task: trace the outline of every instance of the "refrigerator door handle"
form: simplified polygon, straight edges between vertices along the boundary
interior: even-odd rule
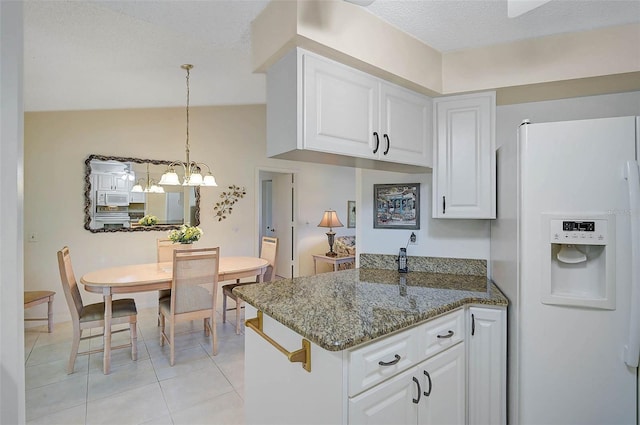
[[[631,260],[631,303],[628,341],[624,348],[624,360],[627,365],[631,367],[637,368],[640,360],[640,262]],[[627,161],[626,176],[628,186],[631,228],[631,258],[636,259],[640,258],[640,180],[639,166],[636,161]]]

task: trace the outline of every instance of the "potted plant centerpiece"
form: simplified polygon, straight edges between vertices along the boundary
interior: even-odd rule
[[[203,232],[200,228],[196,226],[182,225],[179,229],[175,229],[169,232],[168,238],[174,242],[172,243],[190,244],[199,240],[203,234]]]
[[[138,224],[145,226],[149,226],[156,225],[158,221],[157,217],[153,215],[146,215],[138,221]]]

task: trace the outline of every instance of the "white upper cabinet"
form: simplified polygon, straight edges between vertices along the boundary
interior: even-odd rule
[[[292,51],[271,67],[267,73],[267,156],[288,159],[295,159],[355,166],[366,168],[385,168],[385,164],[399,164],[430,168],[432,164],[431,124],[432,116],[432,102],[430,98],[395,85],[350,67],[298,48]]]
[[[378,110],[378,83],[376,79],[363,73],[309,54],[303,54],[304,82],[304,129],[303,148],[367,158],[376,158],[373,133],[379,129]]]
[[[145,203],[146,201],[146,193],[142,192],[130,192],[130,203]]]
[[[129,191],[129,180],[123,179],[120,175],[108,174],[97,174],[97,190],[127,192]]]
[[[420,165],[431,167],[433,163],[432,154],[431,132],[432,100],[415,92],[387,83],[380,83],[380,129],[382,134],[380,158],[396,162]]]
[[[496,190],[495,113],[496,109],[495,92],[486,92],[473,94],[439,98],[434,100],[434,154],[433,181],[433,218],[462,218],[491,219],[496,217]]]

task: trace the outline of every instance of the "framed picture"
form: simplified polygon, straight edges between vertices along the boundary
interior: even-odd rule
[[[420,183],[402,183],[400,184],[374,184],[373,198],[374,210],[374,228],[387,229],[420,229]]]
[[[347,227],[350,228],[355,228],[356,226],[356,208],[355,201],[347,201]]]

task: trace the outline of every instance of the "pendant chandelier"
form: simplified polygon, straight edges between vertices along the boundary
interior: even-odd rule
[[[186,114],[186,161],[175,161],[170,164],[167,170],[162,176],[159,185],[166,185],[201,186],[218,186],[209,166],[203,163],[192,161],[190,159],[189,130],[189,104],[190,94],[189,85],[190,71],[194,66],[190,64],[185,64],[180,67],[186,70],[186,85],[187,89]],[[184,178],[181,184],[175,169],[176,165],[181,165],[184,171]],[[203,167],[207,167],[208,173],[204,178],[201,172]]]
[[[136,184],[132,187],[131,192],[138,193],[142,192],[147,193],[165,193],[164,189],[156,184],[155,180],[150,178],[149,167],[149,163],[147,163],[146,168],[147,168],[146,173],[146,183],[143,179],[139,179]],[[141,183],[144,183],[144,187],[143,187]]]

